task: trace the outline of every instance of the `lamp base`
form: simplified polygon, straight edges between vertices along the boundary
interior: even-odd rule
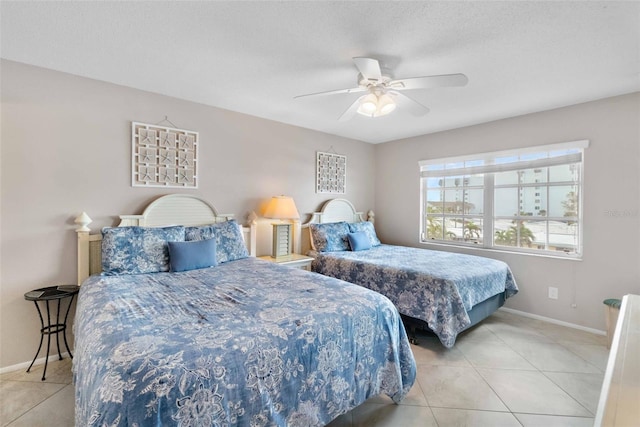
[[[291,254],[291,223],[273,223],[273,246],[272,257],[277,258],[287,256]]]

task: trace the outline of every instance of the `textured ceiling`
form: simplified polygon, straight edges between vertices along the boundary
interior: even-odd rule
[[[248,2],[1,2],[1,57],[8,59],[154,92],[363,141],[378,143],[539,111],[640,90],[640,2]],[[364,56],[377,58],[399,78],[464,72],[469,78],[468,86],[411,91],[410,96],[432,109],[426,116],[417,118],[400,109],[387,116],[375,119],[358,116],[344,123],[336,120],[359,94],[345,94],[316,98],[293,99],[296,95],[355,86],[357,73],[351,57]]]

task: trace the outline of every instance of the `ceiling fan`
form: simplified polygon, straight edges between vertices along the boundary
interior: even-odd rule
[[[406,90],[427,89],[442,87],[465,86],[469,79],[463,74],[449,74],[407,78],[394,80],[392,76],[388,70],[381,68],[379,61],[373,58],[359,57],[354,57],[353,60],[359,72],[357,79],[358,87],[352,88],[328,91],[296,96],[295,99],[304,97],[319,96],[337,94],[366,92],[347,108],[337,120],[344,121],[351,119],[357,113],[369,117],[379,117],[389,114],[399,106],[415,116],[422,116],[429,112],[428,108],[402,92]]]

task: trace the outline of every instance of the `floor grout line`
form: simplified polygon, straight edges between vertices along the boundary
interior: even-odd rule
[[[6,424],[2,424],[3,427],[7,427],[11,424],[15,422],[20,418],[36,408],[39,405],[51,397],[59,392],[63,387],[62,388],[58,390],[51,395],[46,397],[42,400],[36,403],[32,406],[31,406],[23,412],[19,414],[14,418]],[[8,380],[7,381],[3,381],[3,383],[32,383],[30,382],[22,381]]]
[[[521,357],[535,369],[535,372],[539,372],[561,390],[581,407],[585,409],[590,414],[594,414],[571,394],[547,375],[523,354],[503,339],[489,327],[487,327],[490,333],[491,333],[508,348],[513,351]],[[493,392],[507,409],[509,409],[509,413],[522,425],[520,421],[515,415],[515,413],[500,396],[497,392],[478,370],[478,369],[471,360],[467,357],[465,353],[461,351],[462,355],[472,367],[474,370]],[[557,344],[566,350],[575,355],[588,364],[599,370],[601,370],[579,355],[567,348],[555,338],[547,335],[540,331],[539,332],[551,340],[553,344]],[[515,370],[522,371],[522,369],[494,368],[482,368],[485,369],[508,370]],[[561,415],[549,414],[531,413],[535,415],[558,416],[571,416],[569,415]],[[573,372],[568,372],[560,371],[560,373],[575,373]],[[523,327],[528,328],[523,321]],[[579,418],[589,418],[587,417],[581,417],[573,416]],[[580,374],[584,372],[574,372]]]
[[[579,401],[567,390],[561,385],[557,383],[543,371],[542,374],[558,387],[562,390],[581,406],[588,412],[594,416],[595,418],[595,414],[592,411]],[[585,373],[576,373],[579,374],[595,375],[597,374]],[[577,374],[575,373],[568,373],[571,374]],[[559,372],[562,373],[566,373],[564,372]]]
[[[477,335],[472,335],[468,342],[475,343],[498,344],[505,349],[506,357],[510,357],[506,350],[512,351],[528,363],[534,369],[524,369],[496,367],[479,367],[472,363],[473,352],[467,353],[458,348],[449,353],[453,358],[448,359],[447,353],[433,345],[438,345],[424,335],[420,345],[411,347],[414,354],[422,351],[423,363],[416,362],[417,372],[428,368],[434,372],[441,368],[462,368],[462,372],[474,372],[491,391],[496,396],[498,401],[504,406],[505,410],[448,407],[442,406],[432,406],[431,402],[417,377],[414,386],[419,390],[412,390],[419,402],[424,402],[424,404],[400,404],[392,413],[391,417],[398,416],[402,417],[402,407],[425,408],[429,410],[419,409],[425,418],[428,412],[436,426],[446,427],[446,420],[449,416],[454,416],[455,412],[440,412],[441,420],[437,419],[434,410],[468,411],[468,414],[476,413],[495,414],[509,414],[514,421],[514,425],[525,425],[525,421],[521,421],[517,414],[524,416],[555,417],[570,419],[593,420],[593,416],[577,415],[544,414],[539,412],[530,412],[524,411],[514,412],[507,404],[485,377],[481,374],[479,370],[488,370],[503,371],[498,375],[506,376],[505,372],[513,371],[532,372],[539,373],[561,391],[570,397],[572,401],[589,414],[593,414],[586,405],[590,404],[589,393],[586,394],[587,398],[584,405],[564,387],[554,381],[549,375],[554,373],[571,374],[603,375],[601,369],[593,363],[563,344],[571,342],[564,339],[546,335],[541,329],[535,328],[522,321],[514,321],[507,317],[497,316],[490,325],[486,325]],[[570,353],[598,371],[594,373],[584,372],[556,371],[545,371],[533,364],[523,353],[512,346],[510,342],[520,344],[519,340],[505,340],[500,332],[504,331],[507,337],[518,333],[518,329],[522,331],[525,340],[528,332],[532,331],[547,338],[548,342],[540,341],[542,343],[559,345],[559,347]],[[33,411],[38,411],[38,407],[43,407],[49,400],[63,391],[69,386],[73,387],[72,374],[59,370],[55,370],[56,380],[45,383],[61,385],[58,390],[19,415],[7,423],[3,422],[3,426],[10,427],[17,424],[18,420]],[[361,413],[357,413],[352,410],[343,421],[345,425],[356,426],[368,421]],[[575,344],[593,346],[594,351],[584,354],[593,355],[592,360],[598,361],[600,356],[596,347],[603,347],[603,345],[588,342],[575,342]],[[39,381],[25,380],[25,376],[19,376],[15,379],[3,380],[0,383],[10,382],[14,383],[33,384],[42,383]],[[477,359],[483,362],[491,363],[493,359]],[[70,381],[61,381],[66,376],[70,377]],[[560,330],[555,336],[561,336],[564,332]],[[565,383],[565,384],[575,388],[574,383]],[[534,339],[522,342],[539,342]],[[378,422],[387,423],[383,417]],[[478,415],[482,417],[491,417],[491,415]],[[410,421],[419,423],[423,419]],[[463,371],[470,367],[473,371]],[[482,323],[475,327],[484,327]],[[571,377],[566,377],[566,381],[570,381]],[[490,327],[494,325],[497,332]],[[368,425],[374,426],[379,424],[373,423]],[[380,405],[384,405],[378,402],[371,402]],[[463,334],[459,339],[464,340]],[[460,366],[461,362],[467,365]],[[50,375],[54,375],[53,369]],[[563,379],[559,375],[557,379]],[[485,349],[484,358],[487,354]],[[586,341],[590,338],[584,337]],[[445,413],[447,418],[443,419]],[[532,338],[537,338],[532,334]],[[512,326],[513,330],[508,327]],[[418,409],[410,409],[413,411]],[[467,415],[473,417],[475,415]],[[527,409],[534,409],[525,407]]]

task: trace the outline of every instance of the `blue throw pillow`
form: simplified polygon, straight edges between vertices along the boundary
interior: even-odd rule
[[[205,239],[205,240],[178,242],[168,242],[169,257],[170,263],[170,271],[175,272],[185,271],[204,268],[212,267],[217,265],[216,258],[216,239]]]
[[[364,222],[349,223],[349,228],[351,232],[365,232],[367,235],[372,247],[382,245],[376,234],[375,229],[373,223],[366,221],[362,221]]]
[[[356,232],[352,233],[349,233],[347,237],[352,251],[358,251],[367,250],[371,248],[371,244],[368,235],[364,232]]]

